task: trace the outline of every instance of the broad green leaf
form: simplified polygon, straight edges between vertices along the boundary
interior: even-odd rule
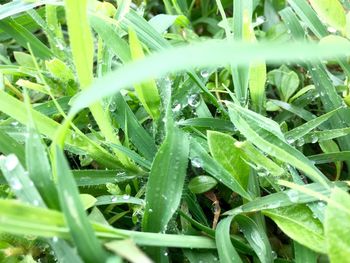
[[[247,188],[250,170],[248,165],[242,158],[242,153],[240,149],[235,144],[236,140],[231,136],[226,134],[213,131],[208,131],[207,133],[208,143],[211,154],[215,160],[223,166],[226,170],[230,172],[232,176],[236,178],[236,180],[240,182],[241,186],[245,189]]]
[[[249,200],[251,199],[250,195],[247,192],[241,185],[238,180],[229,173],[222,165],[212,158],[202,146],[194,139],[191,140],[190,149],[191,149],[190,154],[191,161],[196,167],[201,168],[207,172],[215,178],[215,179],[243,197]]]
[[[283,232],[301,244],[311,249],[320,253],[325,253],[326,249],[326,240],[324,234],[323,227],[321,223],[318,219],[314,218],[313,214],[309,208],[304,205],[297,205],[293,206],[282,208],[267,210],[263,211],[263,214],[271,218],[278,226]]]
[[[215,238],[220,261],[222,263],[229,263],[234,262],[241,263],[242,261],[239,255],[236,250],[233,246],[231,242],[230,235],[230,228],[233,217],[234,216],[230,216],[220,221],[215,232]]]
[[[210,190],[216,186],[217,184],[217,182],[213,177],[202,175],[192,178],[188,185],[189,190],[193,193],[195,194],[199,194],[204,193]]]
[[[176,128],[169,131],[166,137],[154,159],[148,181],[146,193],[146,203],[145,212],[142,223],[144,231],[153,232],[160,232],[165,231],[168,223],[179,205],[185,178],[189,151],[189,141],[185,133]]]
[[[295,262],[298,263],[306,263],[304,262],[311,263],[316,263],[317,261],[318,256],[317,253],[302,245],[295,241],[294,242],[294,248]]]
[[[62,211],[74,242],[78,249],[79,253],[86,262],[97,262],[102,261],[107,257],[101,246],[85,213],[84,208],[79,197],[79,192],[69,168],[67,161],[64,156],[63,151],[56,146],[54,157],[54,173],[57,179],[58,183],[59,197]]]
[[[350,252],[350,198],[348,193],[338,188],[333,188],[332,193],[330,197],[330,201],[326,209],[325,232],[326,239],[328,250],[328,254],[332,263],[335,262],[344,263],[349,261],[348,259]]]
[[[273,156],[282,161],[290,164],[303,171],[314,180],[323,184],[326,186],[328,185],[328,179],[300,152],[279,138],[272,134],[267,130],[261,128],[267,125],[263,123],[259,120],[248,119],[242,113],[241,107],[240,107],[231,103],[229,105],[229,112],[231,120],[233,123],[250,142],[256,146],[261,150],[272,156]],[[246,121],[247,119],[249,123]]]
[[[20,200],[27,203],[32,205],[44,207],[45,205],[39,193],[35,187],[32,181],[28,176],[22,165],[19,162],[18,158],[15,155],[11,154],[6,157],[1,156],[0,163],[0,168],[4,176],[8,182],[12,190],[18,198]]]
[[[139,84],[135,84],[134,87],[139,99],[147,111],[153,119],[157,120],[160,115],[160,98],[157,87],[156,82],[152,79],[146,81]],[[144,58],[143,49],[141,43],[138,38],[136,32],[130,28],[129,31],[129,40],[130,46],[131,56],[133,60],[138,60]]]
[[[35,66],[33,62],[32,56],[26,53],[22,52],[13,52],[13,54],[17,63],[21,66],[26,67],[30,67],[35,68]]]
[[[299,85],[299,79],[297,74],[284,65],[283,65],[278,69],[276,69],[271,71],[267,74],[267,78],[268,80],[271,84],[276,86],[280,94],[282,100],[284,101],[288,101],[290,97],[294,94],[297,89]]]
[[[261,262],[266,263],[274,261],[272,254],[272,250],[268,238],[266,234],[262,228],[258,226],[255,221],[247,216],[242,215],[238,215],[233,219],[238,222],[239,226],[249,243],[256,253]]]
[[[273,161],[266,156],[260,151],[254,147],[251,143],[247,141],[241,142],[237,141],[236,143],[235,141],[235,147],[239,148],[241,150],[244,161],[249,162],[255,165],[258,173],[261,172],[265,172],[265,174],[270,174],[274,176],[280,176],[285,172],[283,168],[282,168]]]
[[[343,32],[345,30],[346,24],[346,18],[345,11],[340,2],[341,1],[335,0],[310,0],[310,3],[322,20],[323,20],[329,25],[334,28]]]

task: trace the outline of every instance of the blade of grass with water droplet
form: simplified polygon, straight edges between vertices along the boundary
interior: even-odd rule
[[[244,111],[245,115],[242,114],[241,107],[230,103],[229,105],[229,112],[231,120],[233,123],[250,142],[266,153],[284,162],[288,163],[305,172],[310,178],[327,186],[328,184],[328,179],[300,152],[279,138],[267,130],[261,128],[266,126],[266,124],[272,120],[265,122],[262,118],[255,120],[251,117],[248,124],[246,116],[247,109]],[[265,124],[261,123],[262,120]]]
[[[243,215],[238,215],[233,219],[238,223],[241,230],[251,246],[254,250],[261,262],[266,263],[274,261],[272,253],[272,249],[267,236],[264,230],[252,219],[247,216]]]

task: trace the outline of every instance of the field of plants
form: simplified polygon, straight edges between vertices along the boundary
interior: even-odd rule
[[[343,0],[105,0],[1,0],[0,5],[0,262],[11,263],[57,262],[68,263],[148,263],[152,262],[227,263],[289,262],[302,263],[350,263],[350,59],[350,1]]]

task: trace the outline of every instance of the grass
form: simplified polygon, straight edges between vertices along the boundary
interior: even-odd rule
[[[347,262],[350,251],[350,197],[348,193],[350,170],[350,79],[348,14],[350,4],[346,1],[269,0],[199,1],[108,1],[66,0],[62,1],[5,1],[0,8],[0,262],[192,262],[333,262]]]

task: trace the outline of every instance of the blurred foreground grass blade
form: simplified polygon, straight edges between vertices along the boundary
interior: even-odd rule
[[[106,243],[105,246],[108,249],[112,251],[126,259],[130,262],[133,263],[152,263],[153,261],[146,256],[135,244],[132,240],[128,239],[126,240],[118,241],[114,241]]]
[[[305,246],[311,249],[320,253],[324,253],[326,250],[326,240],[324,235],[323,226],[321,222],[313,216],[313,214],[307,206],[303,205],[295,205],[289,207],[267,210],[263,211],[263,214],[271,218],[278,225],[281,230],[293,239]]]
[[[241,215],[237,215],[234,219],[238,222],[239,226],[249,243],[256,253],[261,262],[264,263],[272,262],[274,261],[272,253],[272,249],[267,236],[263,229],[258,226],[255,221],[247,216]]]
[[[220,261],[222,263],[229,263],[233,262],[242,263],[242,261],[239,255],[236,250],[233,246],[231,242],[230,235],[230,228],[233,217],[234,216],[230,216],[220,221],[216,229],[215,234],[216,243]]]
[[[189,147],[189,141],[185,133],[174,127],[173,130],[169,131],[154,160],[152,166],[147,185],[146,196],[146,203],[145,212],[142,223],[143,229],[144,231],[153,232],[161,232],[165,231],[169,221],[175,212],[180,202],[184,182],[186,174],[186,170],[188,161]]]
[[[35,125],[33,121],[30,105],[28,105],[29,124],[28,125],[28,135],[26,139],[26,160],[29,176],[34,183],[45,203],[49,208],[58,210],[60,209],[57,190],[53,180],[52,173],[48,158],[47,152],[39,135],[36,130]]]
[[[0,20],[4,20],[3,19],[26,11],[47,3],[51,1],[45,1],[39,0],[41,1],[12,1],[8,3],[0,5]]]
[[[56,145],[54,157],[54,174],[58,181],[58,186],[61,208],[75,244],[78,249],[79,253],[86,262],[104,262],[106,255],[101,246],[86,215],[80,199],[78,190],[62,150],[57,147]]]
[[[28,49],[28,45],[29,45],[34,55],[40,58],[45,59],[51,58],[53,55],[52,51],[45,45],[35,36],[31,33],[25,28],[14,20],[10,18],[8,18],[4,20],[0,20],[0,29],[4,31],[16,40],[16,42],[26,49]]]
[[[327,244],[328,254],[330,258],[330,262],[334,263],[337,262],[342,263],[348,261],[348,259],[350,252],[350,207],[349,209],[350,198],[348,193],[340,189],[335,187],[332,192],[330,198],[331,202],[329,202],[326,209],[325,232]]]
[[[315,44],[302,42],[286,43],[245,43],[226,41],[212,41],[203,41],[200,43],[163,50],[162,52],[154,53],[143,59],[130,63],[111,73],[95,81],[90,88],[83,91],[72,103],[72,107],[71,112],[74,113],[109,95],[114,94],[122,89],[151,78],[161,77],[170,72],[178,72],[192,69],[196,67],[217,66],[223,66],[234,63],[236,65],[253,61],[259,58],[272,62],[279,62],[283,60],[286,62],[295,62],[307,59],[311,61],[318,59],[349,55],[350,43],[329,43]]]
[[[317,263],[318,256],[317,253],[302,245],[295,241],[294,242],[294,247],[295,263],[302,263],[306,262],[311,263]]]
[[[110,168],[118,168],[122,167],[119,161],[113,156],[86,136],[81,133],[78,134],[69,130],[66,140],[66,145],[68,148],[71,147],[82,150],[90,155],[94,159],[98,162]],[[0,90],[0,111],[6,114],[15,119],[19,122],[23,124],[28,124],[29,120],[24,103],[16,99],[5,92]],[[49,139],[54,139],[55,135],[57,131],[61,126],[60,124],[48,117],[33,109],[31,111],[35,125],[40,133],[46,135]]]
[[[233,29],[233,36],[236,41],[248,40],[246,35],[244,31],[245,31],[247,26],[245,22],[251,20],[252,12],[252,0],[234,0]],[[239,101],[244,106],[248,97],[248,91],[249,69],[249,63],[243,64],[237,65],[232,64],[231,67],[234,86],[235,93]]]
[[[153,79],[151,79],[144,82],[134,85],[137,94],[139,99],[147,111],[154,120],[158,119],[160,115],[160,98],[156,83]],[[135,31],[131,28],[129,28],[129,40],[131,56],[133,60],[138,60],[144,58],[144,54],[141,42],[139,40]]]
[[[78,77],[80,84],[80,88],[83,90],[87,89],[93,81],[93,63],[94,51],[92,34],[88,23],[87,10],[87,0],[65,0],[65,8],[66,12],[68,29],[73,58]],[[105,111],[100,103],[97,102],[90,106],[90,110],[101,131],[107,140],[120,145],[119,139],[115,133],[109,115],[109,111]],[[132,166],[126,156],[118,151],[114,152],[122,164],[127,167],[132,168]]]
[[[350,158],[350,151],[343,151],[341,152],[332,152],[308,156],[308,158],[318,164],[331,163],[331,162],[344,161],[348,161]]]
[[[249,123],[244,119],[247,119],[243,116],[239,106],[229,103],[229,112],[231,120],[233,123],[249,141],[260,149],[268,154],[273,156],[282,161],[290,164],[301,170],[306,173],[309,177],[315,181],[325,185],[326,187],[328,184],[328,179],[300,152],[279,138],[274,135],[270,133],[266,130],[260,128],[265,126],[259,120],[255,121],[253,119],[249,119]]]
[[[18,198],[18,199],[30,204],[43,207],[45,205],[39,193],[35,187],[32,181],[28,176],[22,165],[19,162],[18,158],[15,155],[11,154],[6,157],[2,157],[0,160],[0,168],[4,176],[8,182],[12,190]]]

